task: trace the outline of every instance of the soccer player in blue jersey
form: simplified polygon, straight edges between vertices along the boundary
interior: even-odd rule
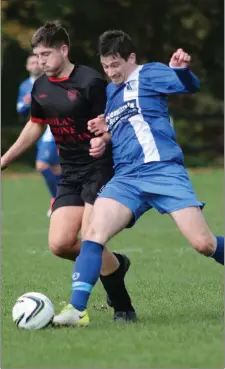
[[[61,168],[59,162],[59,158],[56,145],[53,136],[49,127],[49,125],[44,133],[37,143],[36,166],[36,170],[42,175],[44,179],[51,196],[50,205],[47,215],[50,216],[51,212],[52,205],[56,196],[57,185],[59,181],[61,172]],[[27,58],[26,67],[27,70],[30,74],[30,76],[20,84],[18,93],[17,106],[17,112],[25,117],[30,114],[31,102],[31,92],[35,81],[42,73],[38,63],[37,57],[35,55],[31,55]]]
[[[133,225],[143,213],[152,208],[170,215],[184,236],[195,250],[219,263],[224,265],[224,237],[214,236],[210,230],[201,211],[204,205],[196,196],[184,166],[184,160],[182,152],[176,141],[175,133],[170,123],[167,99],[168,95],[182,93],[194,93],[198,91],[200,83],[197,77],[190,71],[189,67],[191,56],[179,48],[172,56],[169,67],[161,63],[149,63],[142,65],[137,65],[135,49],[130,36],[122,31],[113,30],[106,32],[100,36],[99,45],[99,52],[103,69],[112,82],[107,87],[107,104],[105,112],[105,117],[107,128],[111,135],[115,174],[102,190],[94,205],[93,211],[89,225],[86,231],[79,259],[75,262],[74,271],[77,276],[72,292],[70,309],[54,317],[55,325],[77,325],[80,320],[88,317],[86,306],[92,289],[98,279],[100,272],[103,249],[108,240],[125,228]],[[100,116],[89,122],[90,131],[98,134],[104,132],[104,118]],[[92,269],[89,268],[87,262],[91,251],[92,257]],[[90,149],[90,155],[96,156],[94,150]]]

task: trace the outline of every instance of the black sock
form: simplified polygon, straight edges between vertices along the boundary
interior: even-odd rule
[[[118,260],[120,264],[117,270],[111,274],[106,276],[100,276],[100,279],[106,292],[110,298],[112,302],[113,307],[115,311],[134,311],[129,294],[125,286],[124,279],[125,272],[124,267],[124,259],[122,255],[115,253],[114,253]]]

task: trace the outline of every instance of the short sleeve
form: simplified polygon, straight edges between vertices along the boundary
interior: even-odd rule
[[[96,78],[92,80],[92,81],[89,85],[87,91],[87,95],[91,108],[90,118],[94,118],[99,115],[104,113],[105,108],[106,104],[106,81],[100,78]]]

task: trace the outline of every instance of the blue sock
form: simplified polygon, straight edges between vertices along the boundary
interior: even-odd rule
[[[52,171],[50,168],[46,168],[48,169],[45,169],[40,172],[44,178],[47,186],[51,195],[52,198],[54,198],[56,197],[57,185],[60,179],[60,176],[56,176]]]
[[[82,242],[82,246],[80,254],[77,258],[75,262],[72,278],[72,294],[70,302],[74,307],[80,311],[82,311],[86,309],[89,297],[92,289],[96,283],[99,277],[102,263],[102,257],[103,245],[98,243],[86,240]]]
[[[214,253],[211,257],[213,258],[219,263],[224,265],[224,237],[218,236],[216,236],[217,241],[217,245],[216,249]]]

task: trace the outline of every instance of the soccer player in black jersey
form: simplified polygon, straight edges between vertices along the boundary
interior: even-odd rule
[[[57,256],[74,261],[79,253],[81,243],[77,235],[80,230],[82,236],[87,227],[95,200],[99,191],[113,177],[113,167],[110,146],[106,148],[105,140],[101,137],[92,136],[87,128],[87,121],[104,112],[106,101],[105,81],[99,73],[91,68],[70,62],[68,56],[70,45],[68,33],[58,22],[48,22],[34,33],[32,40],[33,54],[38,58],[38,62],[44,74],[35,81],[32,92],[31,117],[17,140],[1,159],[1,167],[4,168],[14,160],[38,140],[46,128],[47,123],[50,127],[59,150],[60,162],[62,169],[62,178],[58,188],[56,199],[53,205],[49,231],[49,248]],[[129,259],[123,255],[112,253],[105,248],[102,259],[101,280],[114,308],[114,319],[135,320],[136,316],[124,283],[124,277],[129,267]],[[72,279],[72,289],[78,288],[83,289],[89,293],[89,286],[80,284],[77,288],[77,276],[73,272]],[[92,268],[92,249],[87,256],[86,268]],[[86,325],[88,316],[84,316],[77,325]],[[67,307],[68,315],[73,307],[70,303]],[[94,158],[90,152],[100,157]]]

